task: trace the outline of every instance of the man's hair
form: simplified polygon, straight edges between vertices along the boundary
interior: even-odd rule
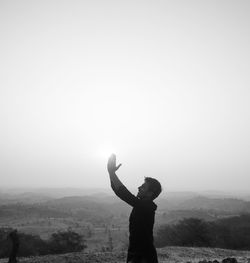
[[[145,177],[145,179],[144,179],[147,184],[148,182],[149,187],[149,191],[153,192],[152,198],[153,200],[158,197],[162,190],[162,189],[161,185],[159,181],[153,178],[149,177]]]

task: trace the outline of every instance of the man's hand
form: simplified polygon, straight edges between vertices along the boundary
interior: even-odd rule
[[[116,164],[116,156],[117,155],[113,154],[109,157],[107,167],[109,174],[113,174],[120,168],[121,164],[120,163],[117,167]]]

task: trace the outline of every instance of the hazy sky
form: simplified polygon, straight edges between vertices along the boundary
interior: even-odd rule
[[[1,186],[110,187],[106,169],[106,156],[114,150],[119,161],[124,163],[117,174],[129,188],[142,184],[144,176],[156,177],[161,181],[165,190],[201,190],[205,189],[226,190],[247,190],[250,182],[250,2],[237,0],[157,1],[118,0],[110,1],[65,1],[61,0],[21,1],[1,0],[0,5],[0,145],[0,172]]]

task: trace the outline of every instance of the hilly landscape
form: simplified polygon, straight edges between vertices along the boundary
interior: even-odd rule
[[[86,191],[65,190],[38,192],[32,191],[7,193],[2,191],[0,195],[0,229],[17,229],[19,233],[25,234],[27,239],[29,235],[38,237],[45,241],[50,239],[53,234],[62,231],[72,231],[82,236],[84,241],[84,250],[80,252],[69,253],[61,255],[50,255],[38,256],[39,252],[34,252],[32,258],[22,257],[21,262],[124,262],[125,254],[128,244],[128,220],[131,209],[128,205],[121,201],[113,194],[107,191],[89,191],[86,195]],[[164,244],[172,244],[173,240],[161,240],[164,226],[168,231],[179,227],[178,223],[186,219],[194,218],[198,222],[214,222],[213,228],[227,225],[233,232],[237,224],[241,226],[239,235],[241,239],[240,233],[249,233],[250,226],[246,222],[249,216],[243,216],[250,214],[250,203],[247,198],[231,195],[204,193],[182,192],[175,192],[164,195],[156,201],[158,207],[155,220],[154,234],[161,262],[197,262],[204,259],[214,259],[221,260],[226,257],[235,256],[241,262],[250,262],[250,256],[248,251],[225,250],[217,248],[191,248],[184,244],[180,247],[178,242],[175,247],[168,245],[166,248]],[[222,249],[227,246],[223,240],[225,232],[218,243]],[[246,243],[235,244],[235,239],[230,247],[236,247]],[[0,262],[7,262],[3,258]],[[250,241],[249,236],[245,239]]]
[[[32,226],[45,227],[46,221],[48,226],[69,227],[82,227],[83,223],[87,223],[96,227],[101,227],[104,225],[125,226],[131,209],[128,205],[118,199],[114,194],[101,192],[93,193],[74,196],[57,197],[53,197],[48,193],[38,193],[28,192],[16,194],[0,194],[0,226],[20,228],[25,231]],[[242,199],[230,197],[221,197],[221,198],[192,193],[170,193],[163,198],[159,198],[156,202],[158,206],[156,217],[156,225],[174,223],[184,218],[195,217],[210,221],[225,217],[238,215],[244,213],[250,213],[250,202]],[[41,234],[37,229],[36,233]],[[60,192],[60,196],[64,194]]]

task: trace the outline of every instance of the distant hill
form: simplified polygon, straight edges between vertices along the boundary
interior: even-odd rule
[[[16,194],[0,193],[0,205],[12,204],[19,203],[31,204],[42,203],[54,199],[50,197],[42,194],[30,192],[23,192],[25,193]]]
[[[28,192],[11,194],[0,192],[0,222],[5,224],[11,219],[15,219],[15,223],[18,219],[29,218],[46,218],[73,218],[98,225],[105,224],[111,222],[120,225],[125,225],[127,221],[130,212],[132,208],[118,198],[115,194],[101,191],[91,192],[87,195],[66,196],[66,197],[55,198],[39,193]],[[171,192],[167,195],[156,199],[156,203],[158,207],[156,215],[156,225],[170,223],[174,223],[183,218],[194,217],[210,221],[225,217],[238,215],[244,213],[250,213],[250,202],[234,198],[225,198],[223,194],[221,198],[214,198],[211,196],[204,196],[191,192]]]
[[[110,195],[113,191],[110,189],[96,188],[72,188],[67,187],[63,188],[22,188],[4,189],[0,189],[0,196],[1,198],[1,194],[12,196],[19,195],[25,193],[34,193],[52,198],[59,198],[71,196],[83,196],[101,193],[105,193]]]
[[[200,196],[185,201],[180,204],[179,207],[181,209],[194,209],[215,210],[221,211],[238,212],[250,212],[250,202],[241,200],[240,199],[230,198],[225,198],[221,199],[217,198],[210,198],[202,196]]]
[[[0,219],[14,217],[38,217],[42,218],[49,217],[75,217],[87,221],[92,221],[99,222],[103,220],[106,221],[114,217],[118,217],[126,219],[131,211],[131,207],[122,201],[113,194],[109,194],[104,192],[91,193],[90,195],[80,196],[70,196],[59,198],[53,198],[35,193],[29,192],[14,195],[0,194]],[[186,217],[196,217],[208,220],[213,220],[225,216],[235,215],[243,213],[250,213],[250,202],[234,198],[214,198],[203,196],[188,192],[189,193],[176,193],[171,195],[167,198],[160,198],[155,201],[158,206],[156,217],[156,222],[160,223],[170,223]]]
[[[158,201],[159,207],[160,209],[165,210],[192,210],[197,209],[221,211],[232,212],[246,212],[246,213],[250,212],[250,202],[234,198],[211,198],[203,196],[196,196],[191,198],[187,199],[180,198],[176,199],[173,198],[168,200],[169,199],[161,199]]]

